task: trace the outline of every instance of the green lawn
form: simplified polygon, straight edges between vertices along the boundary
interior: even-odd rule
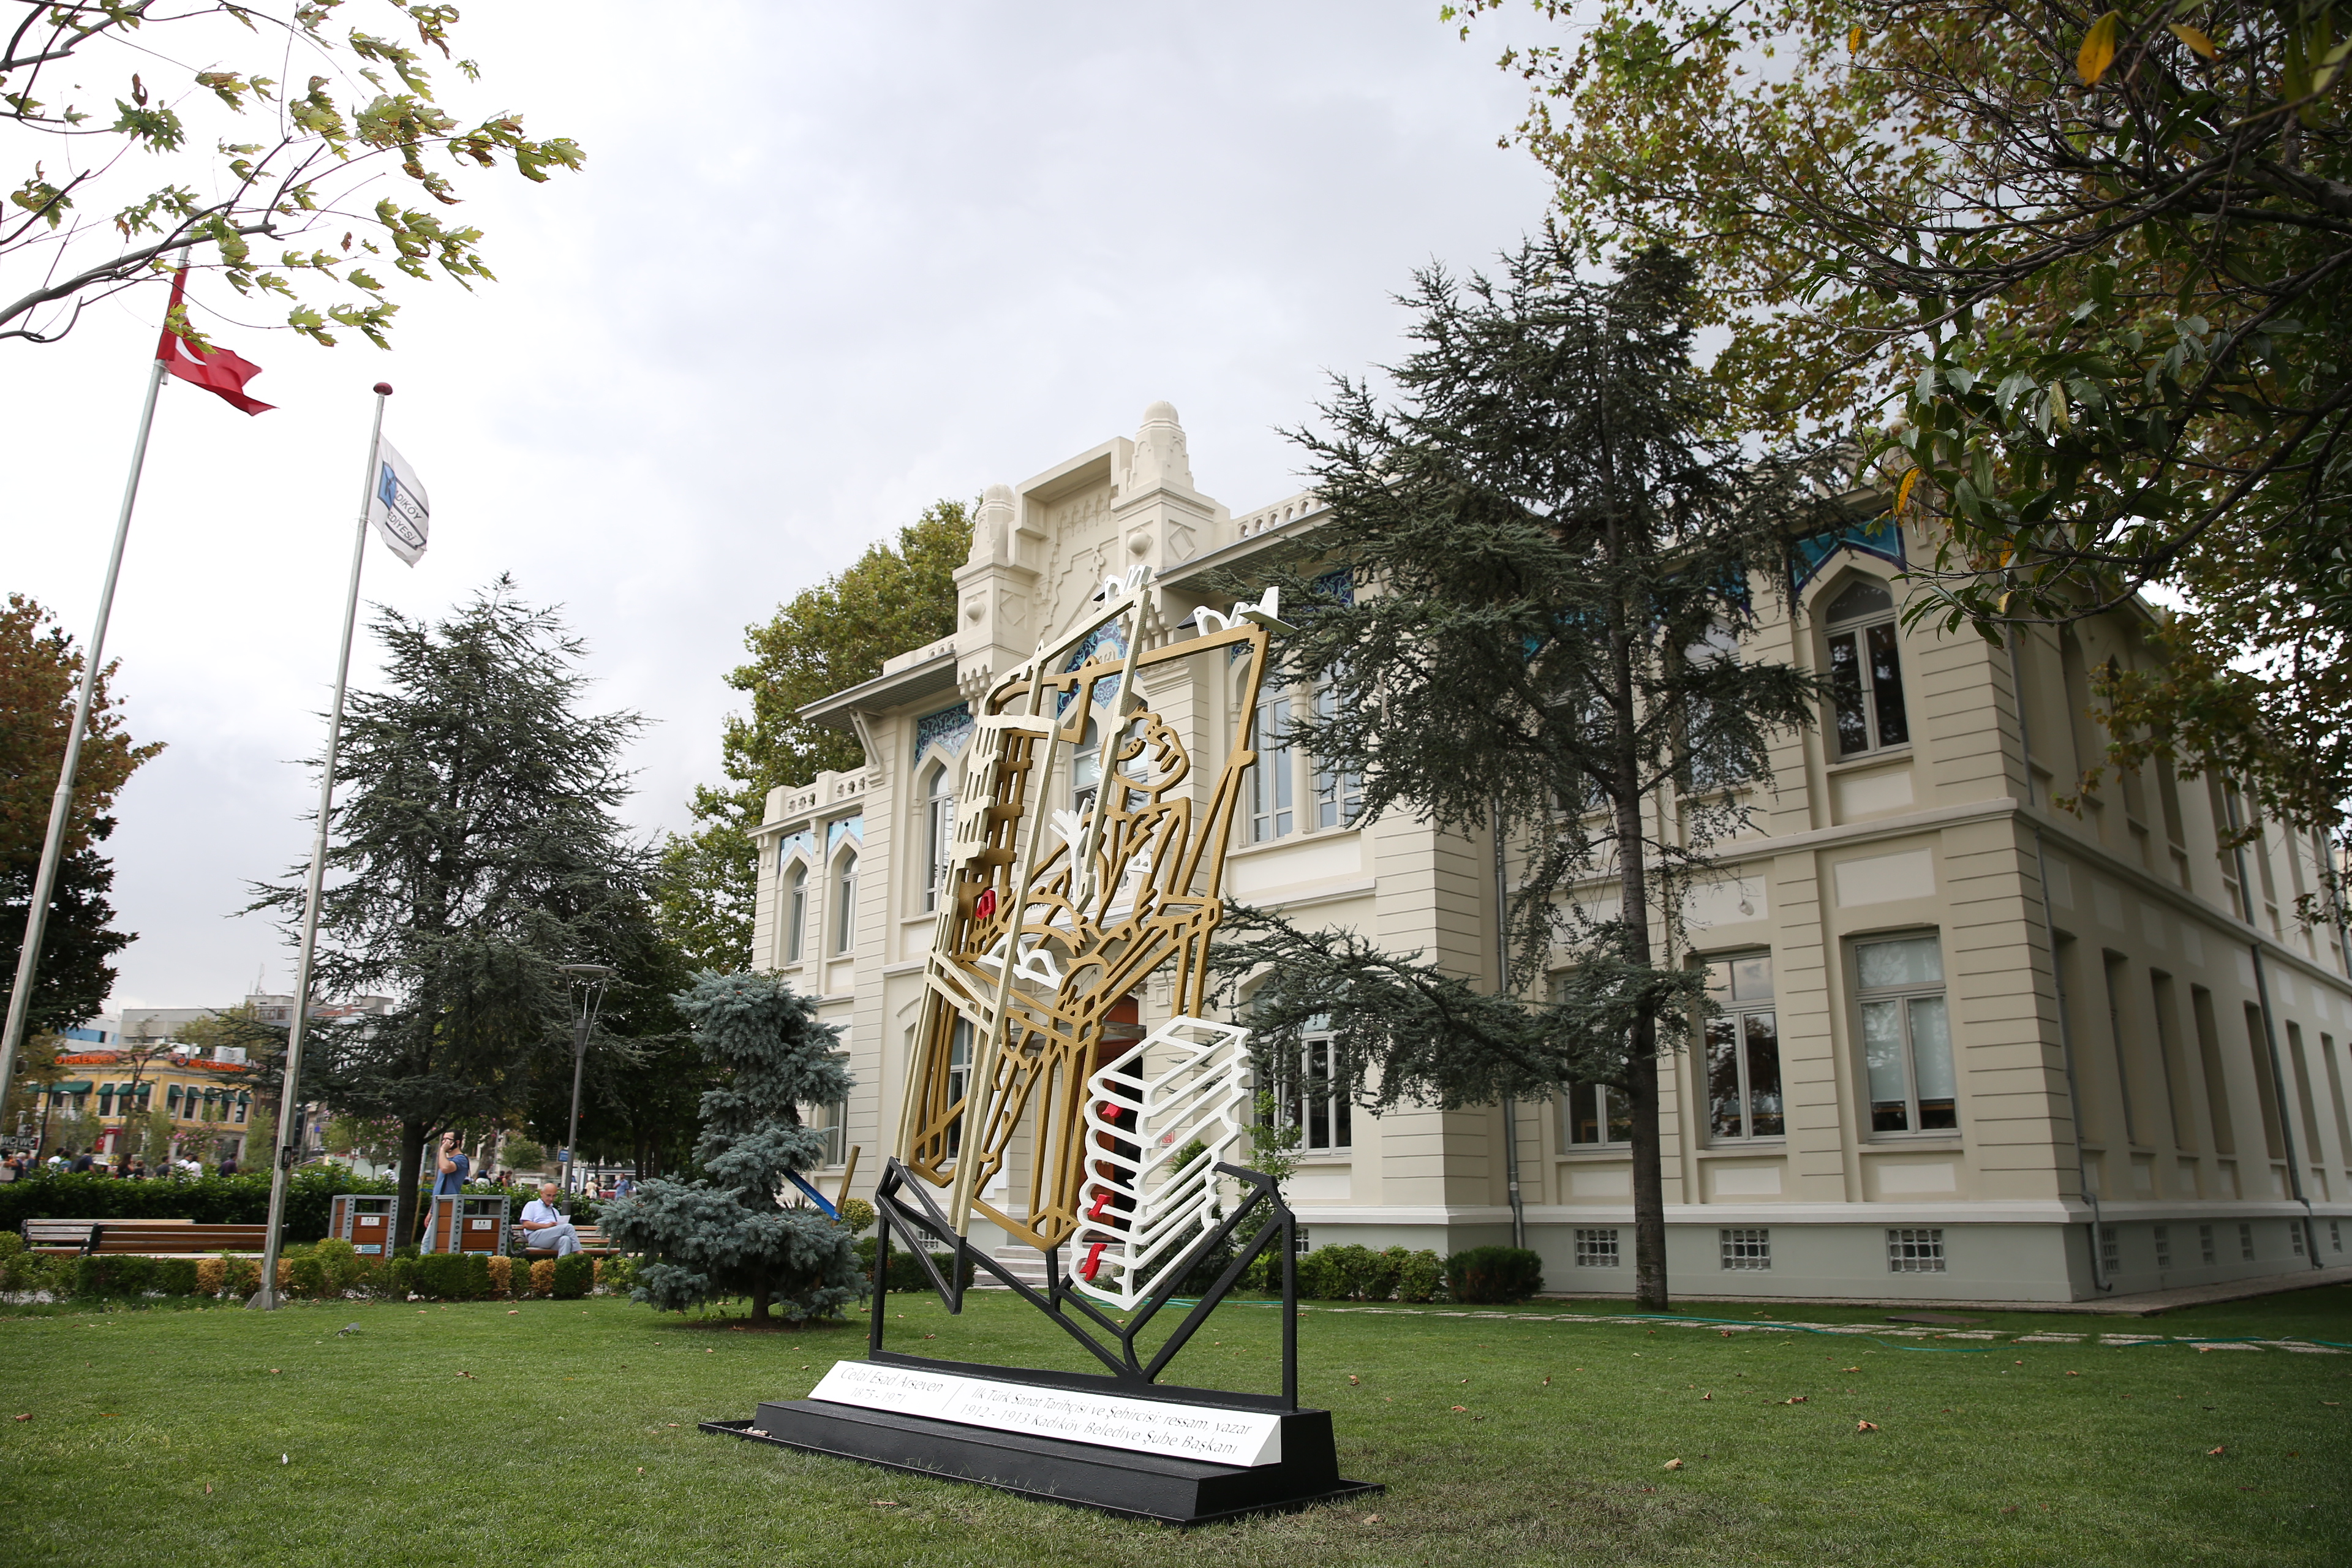
[[[0,1321],[0,1562],[372,1564],[965,1563],[1187,1564],[1597,1563],[2339,1564],[2352,1561],[2352,1355],[2011,1342],[2015,1332],[2128,1332],[2352,1340],[2352,1287],[2140,1320],[1999,1316],[2000,1342],[1853,1338],[1590,1321],[1616,1309],[1589,1302],[1500,1316],[1311,1310],[1301,1318],[1302,1396],[1335,1410],[1344,1474],[1388,1485],[1385,1497],[1298,1516],[1172,1532],[699,1433],[698,1419],[749,1416],[758,1399],[803,1394],[834,1359],[863,1353],[857,1325],[787,1335],[664,1316],[620,1300],[457,1305],[301,1304],[268,1316],[228,1309],[25,1313]],[[958,1320],[926,1298],[892,1299],[894,1343],[929,1354],[1030,1364],[1081,1364],[1024,1306],[984,1294]],[[1276,1314],[1241,1304],[1223,1308],[1177,1367],[1188,1383],[1266,1388],[1276,1380]],[[1765,1309],[1780,1321],[1878,1322],[1883,1310]],[[1704,1305],[1693,1314],[1760,1321],[1762,1310]]]

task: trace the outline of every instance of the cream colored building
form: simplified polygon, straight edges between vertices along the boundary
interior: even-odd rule
[[[2352,1262],[2352,999],[2341,923],[2298,924],[2295,898],[2316,889],[2315,839],[2272,825],[2239,861],[2217,848],[2229,805],[2216,784],[2157,769],[2111,786],[2079,816],[2052,806],[2097,750],[2087,672],[2147,659],[2144,614],[2029,637],[2016,651],[1899,625],[1899,571],[1927,542],[1881,519],[1800,543],[1793,617],[1776,594],[1748,658],[1781,658],[1843,680],[1819,727],[1778,746],[1774,790],[1748,792],[1750,831],[1725,848],[1731,873],[1690,899],[1691,963],[1712,964],[1728,1013],[1703,1040],[1663,1060],[1671,1280],[1680,1294],[2062,1301]],[[1198,490],[1175,410],[1154,404],[1134,439],[1114,438],[984,498],[960,589],[957,631],[805,711],[859,738],[867,766],[770,794],[761,830],[755,962],[790,975],[845,1033],[856,1089],[822,1116],[869,1188],[903,1088],[968,701],[1085,608],[1104,578],[1139,563],[1153,569],[1154,638],[1182,638],[1209,577],[1310,541],[1321,513],[1306,493],[1237,514]],[[1347,1241],[1450,1249],[1511,1237],[1508,1151],[1516,1145],[1524,1232],[1554,1290],[1631,1289],[1630,1163],[1611,1106],[1588,1091],[1504,1110],[1364,1112],[1329,1100],[1295,1107],[1309,1157],[1287,1190],[1314,1246]],[[1496,881],[1492,845],[1399,818],[1353,823],[1350,783],[1265,740],[1297,691],[1270,694],[1258,780],[1234,829],[1227,891],[1310,923],[1344,924],[1494,983]],[[1205,668],[1154,706],[1191,715],[1187,744],[1212,765],[1236,695]],[[1145,1027],[1167,1015],[1164,989],[1138,996]]]

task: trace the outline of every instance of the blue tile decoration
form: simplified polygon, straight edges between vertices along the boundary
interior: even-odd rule
[[[1900,528],[1890,515],[1827,531],[1791,542],[1790,574],[1792,593],[1801,593],[1840,550],[1851,550],[1878,558],[1900,568],[1906,565]]]
[[[834,820],[827,826],[826,852],[829,858],[845,837],[855,837],[862,846],[863,829],[862,814]]]
[[[968,703],[959,703],[954,706],[917,719],[914,754],[919,760],[934,745],[942,746],[951,753],[960,752],[973,730],[972,716]]]
[[[815,844],[814,832],[808,828],[780,837],[777,847],[777,866],[780,872],[785,869],[796,856],[805,858],[814,858]]]
[[[1353,607],[1354,572],[1352,567],[1343,567],[1316,577],[1313,584],[1318,590],[1335,596],[1343,607]]]
[[[1119,622],[1114,621],[1097,628],[1075,650],[1064,667],[1065,671],[1076,670],[1099,652],[1107,652],[1115,658],[1123,657],[1128,650],[1127,641]],[[1108,702],[1118,690],[1120,678],[1114,675],[1095,680],[1089,693],[1090,703],[1098,705]],[[1066,710],[1076,692],[1063,692],[1057,697],[1055,710],[1057,716]]]

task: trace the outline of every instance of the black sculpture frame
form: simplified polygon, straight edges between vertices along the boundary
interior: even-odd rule
[[[891,1157],[874,1196],[878,1218],[868,1353],[871,1361],[966,1372],[964,1365],[885,1350],[887,1282],[893,1230],[906,1239],[914,1258],[950,1314],[960,1314],[968,1271],[982,1268],[1070,1334],[1108,1369],[1107,1374],[1069,1374],[1070,1384],[1134,1395],[1198,1399],[1211,1391],[1168,1388],[1155,1381],[1268,1245],[1278,1240],[1282,1263],[1282,1390],[1279,1395],[1214,1392],[1218,1404],[1294,1412],[1297,1410],[1296,1220],[1270,1176],[1222,1162],[1215,1172],[1241,1182],[1246,1190],[1232,1215],[1204,1235],[1123,1324],[1074,1289],[1057,1247],[1045,1252],[1048,1287],[1042,1294],[953,1231],[919,1181]],[[1186,1277],[1262,1210],[1255,1233],[1149,1362],[1140,1359],[1134,1342],[1163,1308],[1176,1298]],[[951,1249],[951,1262],[945,1278],[922,1242],[926,1236]]]

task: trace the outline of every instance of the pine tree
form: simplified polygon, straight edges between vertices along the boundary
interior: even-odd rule
[[[633,1296],[659,1309],[682,1310],[720,1298],[749,1297],[752,1321],[766,1321],[774,1308],[790,1322],[832,1315],[870,1289],[856,1267],[851,1230],[812,1206],[783,1206],[789,1176],[822,1161],[824,1134],[802,1122],[797,1108],[838,1102],[853,1086],[838,1051],[838,1030],[817,1020],[815,1004],[775,975],[705,973],[675,1002],[690,1021],[706,1058],[724,1079],[702,1097],[703,1127],[695,1155],[705,1174],[693,1181],[654,1179],[601,1211],[602,1227],[618,1246],[647,1255]]]
[[[1606,1085],[1631,1107],[1637,1296],[1654,1307],[1666,1301],[1658,1056],[1681,1046],[1706,1006],[1701,977],[1685,964],[1680,913],[1685,889],[1716,868],[1711,848],[1740,817],[1740,788],[1769,786],[1769,736],[1811,721],[1819,700],[1811,676],[1738,656],[1755,621],[1751,592],[1781,581],[1787,532],[1817,506],[1782,465],[1757,462],[1711,430],[1711,407],[1689,352],[1695,300],[1687,263],[1664,251],[1642,255],[1609,283],[1580,281],[1565,247],[1548,237],[1507,257],[1503,279],[1417,274],[1418,351],[1391,372],[1402,405],[1383,409],[1364,384],[1343,382],[1324,411],[1330,433],[1299,435],[1334,517],[1313,538],[1318,552],[1351,566],[1360,590],[1339,604],[1305,572],[1288,573],[1285,601],[1311,606],[1285,647],[1285,677],[1323,689],[1289,731],[1328,770],[1360,778],[1365,816],[1397,810],[1472,837],[1499,832],[1511,852],[1509,995],[1345,931],[1307,932],[1262,911],[1237,910],[1222,964],[1230,980],[1262,976],[1250,1000],[1263,1050],[1291,1062],[1307,1020],[1328,1016],[1342,1084],[1373,1110],[1412,1100],[1472,1106],[1508,1096],[1549,1100],[1572,1085]]]
[[[383,609],[373,626],[385,650],[385,689],[352,694],[345,723],[315,981],[319,996],[392,995],[392,1011],[319,1027],[302,1088],[343,1113],[399,1121],[399,1234],[411,1235],[417,1218],[404,1212],[422,1182],[424,1143],[436,1129],[497,1121],[528,1105],[537,1082],[571,1074],[572,1007],[564,963],[624,962],[612,939],[646,899],[647,858],[613,815],[629,791],[618,753],[643,724],[638,715],[583,713],[582,646],[552,610],[527,607],[504,576],[437,625]],[[274,909],[289,927],[301,917],[302,868],[283,885],[257,888],[256,908]]]

